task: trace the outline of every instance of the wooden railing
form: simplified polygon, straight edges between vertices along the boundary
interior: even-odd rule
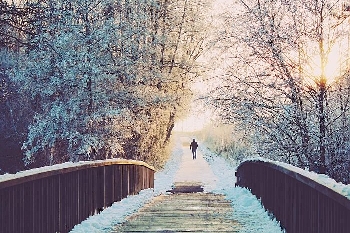
[[[346,197],[323,185],[295,171],[282,167],[270,162],[254,161],[246,161],[239,166],[236,173],[237,179],[236,185],[249,188],[253,194],[260,198],[265,208],[272,212],[276,218],[280,221],[282,226],[286,229],[287,233],[346,233],[350,232],[350,200]]]
[[[0,233],[56,233],[54,232],[64,233],[68,232],[77,224],[94,214],[99,212],[104,208],[109,206],[114,202],[120,200],[128,195],[137,194],[140,190],[154,187],[154,169],[145,163],[136,161],[124,160],[110,160],[81,163],[65,168],[60,168],[50,171],[34,173],[24,172],[22,176],[0,182]]]

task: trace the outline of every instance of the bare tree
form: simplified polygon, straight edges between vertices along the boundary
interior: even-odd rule
[[[226,48],[230,44],[230,64],[229,71],[223,80],[224,85],[213,91],[211,98],[214,105],[222,110],[223,117],[231,121],[239,121],[244,128],[249,128],[251,132],[251,141],[258,154],[285,161],[323,173],[330,174],[333,168],[331,162],[335,157],[329,153],[337,140],[334,134],[328,133],[340,127],[340,116],[343,116],[343,127],[347,128],[346,117],[348,110],[344,108],[345,103],[339,104],[339,99],[332,98],[335,93],[345,93],[339,87],[337,83],[345,84],[348,77],[347,72],[348,68],[343,63],[347,58],[342,58],[338,61],[332,61],[332,52],[342,46],[341,50],[348,50],[348,46],[344,43],[349,27],[341,27],[343,21],[347,18],[339,1],[253,1],[238,1],[237,8],[243,11],[233,12],[226,16],[226,22],[231,27],[226,29],[229,34],[221,43]],[[337,68],[331,75],[328,69],[330,64],[337,63]],[[345,147],[349,142],[343,141]],[[346,85],[342,89],[349,89]],[[338,81],[330,81],[334,78]],[[343,139],[348,135],[342,135]]]

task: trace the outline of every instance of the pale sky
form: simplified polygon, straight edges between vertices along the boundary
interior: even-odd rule
[[[207,108],[209,106],[197,106],[201,103],[192,103],[196,106],[194,110],[189,112],[187,117],[183,119],[176,122],[175,125],[174,131],[186,132],[190,132],[200,130],[207,125],[210,124],[213,114],[212,110]],[[208,78],[205,82],[200,78],[195,82],[191,84],[191,88],[195,95],[203,95],[209,90],[219,85],[218,81],[215,77],[225,72],[217,67],[217,69],[205,73],[206,77],[201,77],[204,79]],[[228,6],[234,2],[234,0],[213,0],[212,10],[207,13],[214,18],[216,24],[218,24],[214,26],[219,27],[222,22],[218,16],[231,8]],[[197,61],[205,65],[213,66],[213,57],[218,56],[216,57],[223,56],[219,52],[214,49],[204,54]],[[231,7],[232,10],[235,9]],[[212,32],[215,33],[215,30]]]

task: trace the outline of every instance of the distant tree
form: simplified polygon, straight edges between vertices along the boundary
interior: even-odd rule
[[[24,96],[18,91],[19,87],[14,80],[9,77],[14,67],[19,53],[29,46],[25,38],[27,33],[26,28],[28,21],[26,17],[26,9],[23,7],[18,7],[5,1],[0,1],[0,87],[0,137],[0,169],[4,172],[14,172],[23,169],[24,166],[22,161],[21,144],[25,139],[28,131],[27,128],[33,116],[34,112],[32,108],[33,103],[21,97]]]

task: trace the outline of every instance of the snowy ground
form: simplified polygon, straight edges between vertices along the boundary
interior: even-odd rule
[[[135,212],[154,197],[165,193],[172,188],[174,182],[192,181],[196,182],[200,182],[204,184],[204,191],[217,193],[226,195],[227,199],[231,200],[234,211],[232,218],[241,223],[242,227],[241,232],[258,232],[275,233],[282,232],[279,223],[275,220],[271,219],[270,215],[265,211],[258,200],[247,190],[235,186],[235,169],[227,165],[226,161],[204,149],[198,151],[197,159],[192,161],[192,156],[188,146],[182,146],[190,143],[190,138],[178,138],[174,147],[171,158],[168,162],[163,170],[155,173],[155,188],[141,191],[138,195],[130,196],[119,202],[114,203],[112,206],[106,209],[99,214],[90,217],[77,226],[71,231],[72,233],[103,232],[109,232],[116,224],[124,222],[126,217]]]
[[[281,228],[279,222],[274,219],[271,214],[266,211],[262,206],[260,201],[247,189],[239,187],[235,187],[236,178],[235,175],[235,169],[227,164],[224,158],[218,156],[212,153],[205,148],[201,148],[204,155],[204,157],[217,177],[216,189],[212,190],[212,192],[225,195],[232,203],[233,209],[233,218],[242,224],[242,228],[240,232],[251,233],[275,233],[284,232]]]

